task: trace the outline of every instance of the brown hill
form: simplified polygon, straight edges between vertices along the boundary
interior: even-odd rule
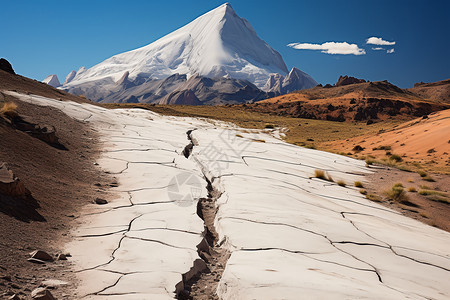
[[[386,81],[378,82],[367,82],[327,88],[318,86],[311,89],[303,90],[293,93],[261,101],[249,106],[250,109],[261,112],[305,118],[338,121],[348,121],[352,120],[359,121],[395,119],[410,119],[414,117],[422,116],[432,112],[450,108],[450,105],[445,103],[439,103],[426,99],[408,90],[402,89]]]
[[[88,99],[70,94],[66,92],[52,87],[46,84],[39,81],[35,80],[16,74],[12,74],[2,70],[0,70],[0,91],[5,90],[5,91],[10,90],[16,91],[22,93],[30,93],[46,97],[57,99],[77,102],[81,103],[85,102],[92,103]],[[0,94],[0,100],[3,100],[3,98]]]
[[[429,99],[431,101],[435,101],[437,102],[450,104],[450,79],[432,83],[416,83],[413,88],[407,90],[425,99]]]
[[[373,135],[366,135],[342,141],[337,141],[324,143],[325,147],[345,152],[350,152],[357,146],[361,146],[356,149],[364,149],[358,153],[362,155],[371,155],[378,159],[386,158],[386,152],[399,155],[403,161],[409,161],[419,163],[422,165],[433,165],[438,166],[444,170],[450,170],[450,109],[432,113],[426,118],[419,118],[408,122],[388,132],[383,132]]]

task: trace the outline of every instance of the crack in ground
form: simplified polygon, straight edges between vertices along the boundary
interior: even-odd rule
[[[203,239],[197,247],[197,253],[201,259],[195,260],[192,268],[182,276],[182,281],[176,285],[176,290],[177,298],[183,300],[190,299],[213,300],[218,299],[216,291],[219,282],[230,254],[227,250],[219,246],[217,242],[219,238],[214,226],[214,222],[217,210],[215,205],[216,201],[223,193],[217,189],[214,183],[214,179],[209,180],[206,174],[205,167],[196,157],[192,157],[200,167],[207,185],[207,189],[208,193],[207,198],[200,198],[197,203],[197,214],[204,222],[204,226]],[[190,142],[184,149],[182,154],[188,159],[192,154],[194,146],[198,145],[197,141],[192,137],[192,132],[196,129],[187,131],[187,135]]]
[[[350,222],[356,230],[357,230],[371,238],[380,242],[386,245],[385,248],[388,248],[394,255],[408,259],[418,263],[434,267],[450,272],[450,269],[437,265],[424,261],[419,260],[415,258],[407,256],[407,255],[397,253],[394,249],[394,247],[407,249],[410,250],[415,250],[413,249],[409,249],[409,248],[393,246],[389,244],[386,242],[374,237],[357,227],[355,223],[351,220],[346,217],[345,214],[358,214],[356,213],[351,213],[341,212],[342,217]],[[420,252],[430,254],[430,253],[419,251]],[[376,216],[371,216],[374,217]]]
[[[143,216],[143,214],[140,215],[135,217],[129,222],[129,223],[127,228],[120,239],[118,243],[118,246],[113,250],[111,254],[111,258],[108,262],[92,267],[76,271],[74,272],[77,273],[82,272],[84,271],[97,269],[97,268],[105,266],[109,264],[115,260],[115,254],[120,248],[123,240],[127,237],[126,234],[128,232],[131,230],[132,223],[137,219]]]
[[[333,241],[327,236],[323,234],[319,233],[306,229],[289,224],[280,223],[272,222],[257,221],[253,220],[236,217],[222,217],[218,220],[225,218],[230,219],[235,219],[239,220],[268,225],[284,226],[307,232],[325,238],[334,248],[340,252],[344,253],[361,262],[371,267],[376,274],[378,278],[379,282],[383,283],[381,276],[377,268],[371,264],[367,262],[360,259],[352,254],[345,251],[341,249],[336,246],[334,241]]]

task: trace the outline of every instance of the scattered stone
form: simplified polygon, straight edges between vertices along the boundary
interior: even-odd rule
[[[65,254],[60,254],[57,256],[57,260],[67,260],[67,258]]]
[[[94,162],[94,165],[98,166],[99,164],[96,162]]]
[[[95,201],[95,203],[99,205],[103,205],[108,203],[107,200],[100,198],[96,198]]]
[[[13,295],[7,299],[11,300],[20,300],[21,298],[16,294]]]
[[[0,277],[0,279],[1,279],[11,282],[11,277],[7,275]]]
[[[51,293],[50,291],[45,288],[41,287],[34,289],[31,293],[31,295],[32,299],[45,300],[55,300],[55,299]]]
[[[44,251],[40,250],[33,251],[35,252],[30,253],[31,257],[32,258],[44,261],[53,261],[53,257],[51,255]]]

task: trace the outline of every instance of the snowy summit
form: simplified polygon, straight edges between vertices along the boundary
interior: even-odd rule
[[[68,76],[62,88],[72,93],[85,95],[96,101],[107,101],[111,99],[122,102],[155,102],[168,101],[162,98],[171,93],[187,92],[186,87],[188,79],[195,76],[205,77],[215,80],[215,85],[206,92],[193,91],[201,101],[209,101],[212,93],[246,95],[246,98],[237,101],[256,100],[255,95],[260,95],[271,75],[276,74],[284,78],[289,72],[280,54],[260,38],[248,21],[238,16],[230,4],[226,3],[208,12],[181,28],[144,47],[116,55],[88,69],[81,69],[77,72],[72,71]],[[317,84],[310,76],[302,72],[305,76],[305,80],[299,80],[300,85],[293,86],[294,89],[310,88]],[[169,84],[164,81],[174,75]],[[156,86],[163,87],[156,90]]]
[[[60,82],[57,76],[53,74],[46,77],[42,82],[47,84],[53,87],[57,87],[61,86]]]
[[[190,23],[150,44],[141,48],[113,56],[81,74],[77,74],[68,85],[75,85],[87,81],[95,80],[107,77],[111,77],[116,81],[120,79],[126,71],[130,72],[130,78],[136,78],[137,76],[150,77],[157,79],[165,78],[176,73],[192,75],[197,73],[200,75],[213,78],[227,76],[238,79],[246,79],[260,87],[264,85],[270,73],[288,74],[288,70],[280,54],[259,38],[249,22],[236,14],[230,4],[226,3],[199,17]]]

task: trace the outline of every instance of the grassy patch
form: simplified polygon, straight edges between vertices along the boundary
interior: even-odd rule
[[[363,186],[362,182],[358,181],[355,181],[354,184],[355,188],[356,187],[362,188]]]
[[[19,115],[17,110],[18,106],[13,102],[5,102],[1,108],[0,109],[0,114],[1,114],[9,118],[13,118]]]
[[[366,194],[366,198],[369,200],[376,202],[381,202],[382,200],[380,199],[382,198],[375,194]]]
[[[326,180],[325,173],[323,170],[315,170],[314,173],[314,177],[317,178],[321,179]]]
[[[316,169],[314,172],[314,177],[317,178],[328,181],[333,182],[334,182],[333,178],[329,174],[322,170]]]
[[[393,200],[396,201],[403,201],[407,200],[407,196],[406,196],[404,188],[402,184],[400,183],[395,183],[390,190],[386,191],[386,194],[388,198]]]

